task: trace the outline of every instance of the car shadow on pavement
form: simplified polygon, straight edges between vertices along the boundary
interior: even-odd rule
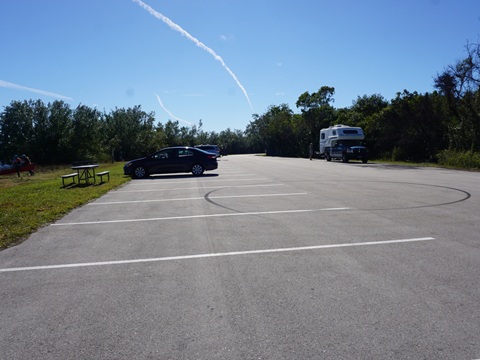
[[[217,177],[220,175],[216,173],[213,174],[205,174],[198,176],[194,176],[190,174],[184,174],[164,175],[151,175],[147,177],[143,178],[134,178],[131,180],[140,181],[158,180],[165,179],[181,179],[194,178],[199,179],[204,178]]]

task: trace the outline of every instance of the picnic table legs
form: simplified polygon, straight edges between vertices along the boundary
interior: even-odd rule
[[[91,179],[93,178],[93,182],[96,183],[95,174],[95,168],[92,168],[93,176],[90,172],[90,169],[77,169],[79,184],[82,180],[86,182],[85,183],[89,184]]]

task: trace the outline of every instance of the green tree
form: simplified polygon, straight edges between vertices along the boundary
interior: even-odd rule
[[[79,105],[75,110],[73,114],[73,119],[72,138],[71,142],[73,157],[71,158],[87,160],[90,159],[100,160],[99,157],[103,159],[106,155],[101,153],[106,151],[108,156],[108,150],[101,146],[101,113],[97,110],[84,105]]]
[[[268,133],[267,129],[268,125],[267,122],[268,120],[265,116],[261,116],[257,114],[253,114],[252,117],[254,119],[247,124],[245,132],[247,144],[248,148],[254,153],[261,153],[265,151],[268,143]]]
[[[32,120],[34,112],[33,110],[34,104],[31,100],[29,101],[13,101],[10,105],[5,107],[4,111],[0,115],[0,158],[3,161],[9,162],[14,154],[20,155],[23,153],[30,153],[32,152],[34,125]]]
[[[34,103],[32,103],[33,107],[33,121],[34,131],[32,141],[32,146],[31,157],[32,161],[42,163],[48,163],[49,159],[47,154],[50,153],[49,148],[51,145],[49,136],[50,130],[50,111],[48,107],[40,100],[38,100]]]
[[[389,103],[384,97],[379,94],[374,94],[369,96],[365,95],[361,97],[359,96],[350,108],[351,112],[351,117],[349,125],[363,127],[368,118],[378,113],[382,110],[388,107]]]
[[[165,125],[164,127],[165,137],[166,143],[170,146],[174,146],[181,145],[181,137],[180,132],[179,121],[174,121],[168,120]]]
[[[72,111],[67,103],[63,101],[56,101],[48,104],[48,109],[49,113],[48,120],[46,127],[48,130],[43,141],[49,144],[44,150],[42,157],[46,163],[62,163],[71,162],[72,150],[73,123],[72,118]]]
[[[464,151],[462,150],[480,151],[480,44],[475,44],[469,43],[466,47],[467,55],[465,59],[458,61],[455,65],[451,65],[435,78],[435,87],[446,98],[451,119],[448,129],[449,143],[450,149]]]
[[[338,122],[343,124],[361,127],[365,133],[365,142],[369,150],[371,157],[388,150],[383,149],[379,146],[383,133],[382,117],[380,116],[384,110],[388,108],[389,102],[377,93],[372,95],[365,95],[357,97],[352,106],[341,113],[339,112],[338,118],[339,118]]]
[[[322,86],[318,91],[311,94],[307,91],[300,95],[296,103],[297,108],[301,108],[301,113],[306,126],[302,128],[306,131],[305,135],[306,139],[302,142],[301,146],[304,147],[311,142],[318,145],[320,129],[333,125],[336,118],[336,113],[334,107],[330,104],[334,102],[335,87]]]
[[[279,106],[270,106],[267,112],[261,116],[254,114],[254,121],[249,124],[246,133],[257,141],[262,143],[267,155],[282,156],[292,156],[298,153],[298,143],[293,130],[293,113],[286,103]]]
[[[154,124],[154,114],[144,112],[139,105],[134,107],[126,109],[122,108],[117,108],[109,113],[104,115],[103,136],[103,143],[105,148],[110,148],[109,152],[114,154],[117,159],[131,159],[146,155],[158,149],[159,147],[159,140],[158,131]]]
[[[218,145],[219,145],[223,153],[228,154],[238,154],[248,152],[248,148],[246,138],[244,133],[240,130],[234,130],[232,131],[229,127],[225,130],[220,132],[219,137]]]
[[[422,95],[415,92],[411,93],[405,90],[401,93],[397,93],[397,97],[391,101],[390,105],[372,116],[366,128],[367,135],[370,130],[376,138],[372,149],[375,155],[392,158],[398,160],[434,161],[437,154],[445,145],[445,136],[444,121],[439,104],[438,94],[431,95],[427,93]]]

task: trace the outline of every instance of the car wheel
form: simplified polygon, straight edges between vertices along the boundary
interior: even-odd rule
[[[143,178],[147,176],[147,172],[145,168],[141,166],[134,168],[134,177],[137,178]]]
[[[363,158],[362,160],[362,164],[363,162],[364,164],[368,162],[368,159],[367,158]]]
[[[205,169],[204,168],[201,164],[194,164],[192,167],[191,171],[194,176],[198,176],[203,174]]]

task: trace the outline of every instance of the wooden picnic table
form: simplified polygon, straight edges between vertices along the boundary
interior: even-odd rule
[[[89,184],[91,179],[93,179],[94,184],[96,182],[95,177],[95,169],[100,165],[96,164],[91,164],[89,165],[85,165],[73,166],[71,167],[72,169],[77,171],[78,177],[78,182],[85,181],[85,183]]]

